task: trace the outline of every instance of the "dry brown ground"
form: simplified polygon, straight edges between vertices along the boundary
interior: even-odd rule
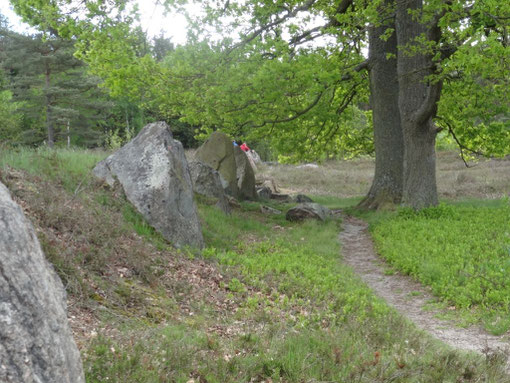
[[[294,165],[266,165],[260,166],[257,178],[273,178],[281,188],[283,192],[335,196],[345,198],[365,195],[370,187],[374,169],[374,161],[371,157],[345,161],[329,161],[316,168],[300,168]],[[437,171],[438,189],[441,198],[453,199],[472,198],[500,198],[510,193],[510,157],[503,159],[481,159],[470,164],[471,168],[466,168],[457,152],[438,152]]]

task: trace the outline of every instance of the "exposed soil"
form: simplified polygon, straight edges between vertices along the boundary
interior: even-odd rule
[[[434,296],[422,285],[408,277],[397,273],[390,275],[385,274],[385,261],[376,254],[368,229],[367,223],[354,217],[345,217],[343,223],[343,231],[339,234],[342,245],[342,254],[344,262],[353,268],[366,284],[372,288],[377,295],[383,299],[400,313],[416,324],[420,328],[426,331],[436,338],[453,347],[458,349],[477,352],[486,354],[496,352],[510,352],[510,342],[505,338],[491,335],[479,327],[460,328],[450,321],[437,318],[438,310],[424,309],[427,302],[434,300]]]

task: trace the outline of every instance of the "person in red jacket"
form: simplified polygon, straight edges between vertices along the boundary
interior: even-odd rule
[[[249,152],[250,150],[250,149],[246,143],[247,142],[243,142],[241,146],[240,145],[240,149],[244,151],[245,152]]]

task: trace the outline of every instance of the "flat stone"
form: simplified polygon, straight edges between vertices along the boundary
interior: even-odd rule
[[[268,206],[262,205],[260,207],[260,211],[265,214],[271,214],[278,215],[283,213],[280,210],[276,209],[273,208]]]
[[[330,216],[330,210],[327,208],[317,203],[301,203],[294,207],[289,210],[286,215],[286,219],[290,221],[300,221],[306,219],[315,219],[319,220],[324,221]]]

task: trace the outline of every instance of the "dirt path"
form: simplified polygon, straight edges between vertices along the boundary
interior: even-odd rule
[[[415,323],[419,327],[450,346],[460,349],[481,352],[510,351],[510,343],[501,337],[494,336],[489,334],[479,327],[459,328],[449,321],[439,319],[435,317],[438,311],[425,310],[424,307],[427,302],[434,298],[422,285],[414,281],[409,277],[397,274],[385,275],[384,261],[376,254],[372,241],[367,229],[368,225],[362,220],[352,217],[346,217],[343,222],[343,230],[340,235],[344,262],[353,268],[366,284],[370,286],[378,296],[382,298],[399,312]]]

